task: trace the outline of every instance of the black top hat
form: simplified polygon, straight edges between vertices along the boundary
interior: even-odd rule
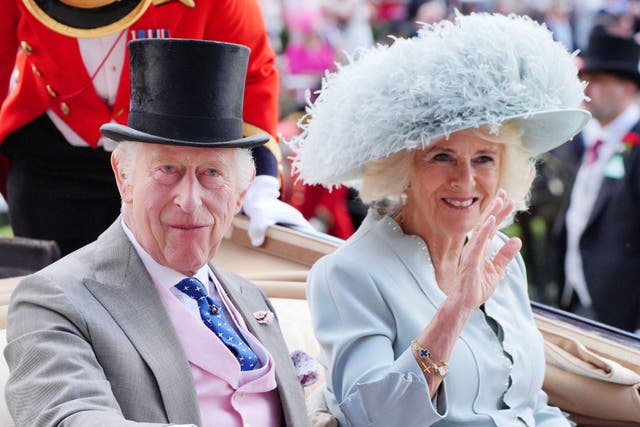
[[[584,65],[580,72],[583,73],[589,73],[604,72],[613,74],[634,81],[640,86],[640,72],[639,68],[640,60],[640,46],[633,38],[624,38],[609,34],[603,28],[596,28],[590,35],[588,48],[584,57]]]
[[[264,133],[242,137],[243,121],[242,117],[245,80],[250,49],[241,45],[211,41],[176,39],[141,39],[129,42],[131,83],[130,108],[127,126],[114,123],[105,124],[100,128],[103,135],[117,142],[125,140],[199,147],[253,147],[266,143],[270,137]]]
[[[130,26],[146,11],[153,0],[22,0],[25,6],[36,19],[44,25],[54,31],[70,37],[100,37],[120,31]]]

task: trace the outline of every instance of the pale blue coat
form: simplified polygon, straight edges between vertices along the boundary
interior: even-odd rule
[[[464,328],[449,361],[449,373],[432,403],[422,373],[410,350],[410,343],[429,322],[445,297],[437,285],[428,250],[424,241],[419,237],[405,235],[393,219],[370,212],[358,231],[338,250],[318,261],[310,272],[308,295],[314,330],[322,348],[321,362],[326,368],[327,387],[325,394],[329,408],[342,425],[419,427],[430,426],[570,426],[565,417],[557,408],[547,406],[547,395],[541,390],[545,365],[542,338],[533,320],[527,292],[525,267],[520,255],[508,266],[508,270],[492,297],[484,304],[487,316],[479,309],[475,311]],[[492,253],[507,239],[499,233],[492,243]],[[499,331],[498,335],[492,328],[491,322]]]

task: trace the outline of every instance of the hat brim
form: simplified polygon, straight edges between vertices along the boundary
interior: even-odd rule
[[[116,142],[131,141],[172,145],[197,147],[208,148],[250,148],[263,145],[268,142],[270,138],[268,134],[264,133],[259,133],[238,139],[222,141],[194,141],[166,138],[150,134],[136,130],[127,126],[115,123],[109,123],[101,126],[100,129],[102,135]]]
[[[533,158],[560,146],[570,140],[581,131],[591,118],[591,113],[583,109],[556,109],[506,117],[500,120],[501,124],[512,122],[516,124],[522,132],[520,139],[522,143],[522,147],[529,152]],[[346,184],[350,186],[357,186],[362,177],[363,168],[365,164],[378,159],[372,159],[355,166],[344,172],[332,175],[331,179],[317,180],[312,182],[306,181],[307,183],[329,185]],[[465,126],[432,135],[427,142],[421,143],[419,142],[400,148],[410,150],[430,145],[441,138],[445,138],[456,132],[474,128],[473,126]],[[488,124],[480,123],[477,127]]]
[[[59,1],[27,0],[22,0],[28,11],[41,23],[48,28],[65,36],[77,38],[90,38],[106,36],[126,29],[138,20],[151,4],[152,0],[122,0],[107,2],[101,7],[79,7],[67,5]]]
[[[565,143],[579,133],[591,118],[591,113],[583,109],[558,109],[506,117],[500,121],[503,123],[515,122],[522,131],[522,146],[534,156],[547,152]],[[447,135],[451,135],[452,133],[469,129],[468,126],[448,131]],[[446,135],[443,133],[430,138],[430,142]]]
[[[605,73],[614,75],[635,82],[640,88],[640,71],[636,68],[632,69],[625,64],[621,64],[592,61],[591,63],[587,63],[579,72],[579,76],[583,79],[585,74]]]
[[[571,139],[580,132],[591,118],[591,113],[583,109],[563,109],[540,112],[525,116],[515,117],[511,119],[519,123],[523,132],[522,139],[523,147],[534,155],[538,155],[549,151],[563,144]]]

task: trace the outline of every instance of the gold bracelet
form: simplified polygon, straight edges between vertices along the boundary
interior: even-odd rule
[[[417,357],[422,370],[425,373],[430,374],[432,370],[442,378],[444,379],[448,373],[448,362],[444,361],[434,362],[431,357],[431,352],[427,349],[423,347],[417,342],[417,338],[414,338],[411,343],[411,347],[414,353]],[[424,363],[426,361],[428,365]]]

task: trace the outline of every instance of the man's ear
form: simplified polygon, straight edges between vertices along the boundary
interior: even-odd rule
[[[236,201],[235,211],[235,215],[239,213],[242,207],[243,202],[249,188],[253,182],[256,176],[256,172],[254,167],[252,178],[251,176],[251,178],[248,186],[244,190],[239,193],[238,198]]]
[[[117,186],[122,200],[127,203],[130,203],[132,198],[130,180],[132,178],[127,176],[124,169],[120,163],[117,157],[112,153],[111,158],[111,164],[115,177]]]
[[[638,83],[634,81],[628,80],[627,81],[627,86],[626,91],[633,97],[637,96],[640,87]]]

